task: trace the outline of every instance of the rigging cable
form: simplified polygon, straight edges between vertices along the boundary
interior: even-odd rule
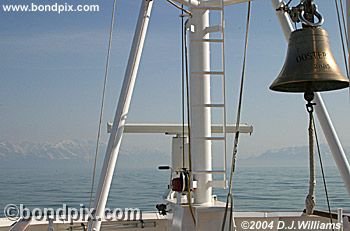
[[[112,44],[113,35],[115,19],[116,9],[117,0],[114,0],[113,4],[112,13],[109,31],[109,39],[107,51],[106,62],[105,67],[104,78],[102,94],[101,104],[99,118],[97,137],[95,153],[94,161],[93,166],[92,182],[91,187],[89,203],[89,208],[91,208],[93,192],[94,190],[94,186],[96,174],[97,156],[98,156],[100,139],[101,133],[102,121],[104,108],[105,96],[107,82],[109,71],[109,67],[110,59]]]
[[[183,3],[181,6],[181,51],[181,91],[182,117],[182,165],[184,169],[185,167],[185,104],[184,93],[185,85],[184,87],[185,82],[184,57],[184,16]]]
[[[185,67],[186,87],[186,97],[187,111],[188,131],[188,163],[189,167],[188,174],[188,183],[187,187],[188,191],[187,194],[187,198],[189,206],[189,208],[195,227],[196,225],[196,221],[192,206],[191,189],[192,167],[191,145],[191,136],[190,115],[190,104],[189,83],[189,78],[188,57],[187,36],[187,23],[189,22],[189,18],[185,21],[184,28],[184,43],[185,63]]]
[[[185,142],[184,138],[185,138],[185,111],[184,95],[185,83],[184,85],[185,79],[185,73],[184,66],[186,61],[186,67],[187,69],[187,59],[185,62],[184,58],[185,54],[185,47],[186,39],[184,38],[186,31],[185,32],[184,21],[184,17],[187,16],[191,17],[192,15],[193,14],[189,11],[185,9],[183,4],[180,6],[171,0],[165,0],[169,3],[175,7],[181,10],[181,16],[180,14],[181,20],[181,48],[182,52],[181,50],[182,55],[181,60],[181,83],[182,91],[181,95],[182,109],[182,156],[182,165],[184,169],[185,167],[185,149],[184,151]],[[188,137],[190,133],[188,131]],[[186,13],[187,15],[183,14]]]
[[[230,213],[229,230],[232,230],[233,210],[233,198],[232,189],[233,179],[233,175],[235,171],[236,159],[238,148],[239,135],[240,133],[239,128],[241,113],[243,98],[244,82],[245,78],[246,62],[248,43],[249,29],[251,9],[251,1],[248,1],[248,8],[246,24],[245,43],[243,59],[241,78],[239,98],[237,113],[236,124],[236,131],[234,140],[232,160],[231,165],[231,169],[229,183],[229,191],[227,195],[226,203],[223,221],[221,229],[223,231],[225,230],[226,219],[229,203],[230,205]]]
[[[188,59],[187,36],[187,28],[188,18],[183,24],[185,13],[190,17],[192,16],[192,13],[184,8],[183,5],[179,6],[171,0],[165,0],[172,5],[181,10],[182,14],[181,13],[182,21],[181,19],[182,25],[182,43],[182,85],[182,124],[183,142],[182,140],[183,148],[183,166],[185,166],[184,136],[185,130],[185,122],[184,124],[185,118],[185,98],[184,94],[185,88],[185,81],[186,83],[186,95],[187,119],[188,125],[187,123],[188,135],[188,170],[184,169],[184,174],[188,176],[187,187],[187,198],[190,211],[195,227],[196,225],[196,221],[195,216],[193,212],[191,197],[191,175],[192,169],[191,146],[191,139],[190,116],[190,107],[189,84],[189,80]]]
[[[331,210],[329,196],[326,182],[324,170],[322,158],[320,148],[317,132],[316,128],[315,123],[313,125],[314,129],[315,137],[317,148],[320,165],[323,181],[323,183],[325,191],[326,198],[328,210],[330,218],[331,225],[333,222]],[[334,231],[333,227],[332,230]]]
[[[344,37],[343,34],[344,34],[342,25],[341,24],[340,16],[339,11],[338,0],[335,0],[335,5],[337,14],[337,18],[339,30],[341,41],[343,56],[344,61],[345,65],[346,74],[348,78],[349,79],[350,79],[349,74],[348,66],[348,62],[346,52],[344,41]],[[345,20],[343,17],[343,22],[345,22]],[[350,89],[349,92],[350,94]],[[345,28],[344,29],[345,31]]]
[[[193,14],[191,12],[183,8],[183,5],[180,6],[175,3],[171,0],[166,0],[167,2],[179,9],[191,16]]]
[[[338,19],[339,28],[341,36],[342,48],[343,52],[343,56],[345,64],[346,72],[348,79],[350,79],[348,67],[348,64],[349,62],[346,55],[346,51],[344,46],[344,42],[342,28],[343,28],[346,39],[345,38],[347,48],[349,52],[349,43],[348,38],[349,40],[347,28],[346,26],[344,12],[343,1],[341,0],[339,0],[341,9],[342,19],[343,27],[341,27],[341,25],[339,17],[339,9],[338,5],[337,0],[335,0]],[[350,87],[349,89],[349,98],[350,96]]]
[[[343,3],[343,1],[341,0],[339,0],[340,2],[341,11],[342,15],[342,20],[344,32],[346,39],[345,39],[347,46],[347,47],[349,50],[348,31],[346,26],[345,17]]]

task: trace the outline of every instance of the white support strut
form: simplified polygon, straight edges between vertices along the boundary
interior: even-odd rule
[[[130,54],[118,103],[111,132],[109,139],[105,157],[96,194],[94,204],[95,214],[96,220],[89,223],[89,230],[100,230],[101,221],[104,217],[106,204],[108,197],[113,176],[120,147],[124,129],[128,113],[133,92],[138,70],[149,21],[153,4],[153,0],[143,0],[141,6],[137,24]]]
[[[322,129],[325,135],[326,139],[334,158],[335,162],[342,177],[348,192],[350,195],[350,166],[348,161],[341,143],[339,139],[330,117],[327,111],[326,107],[320,94],[316,92],[314,102],[316,103],[315,110]]]
[[[338,169],[349,194],[350,194],[350,166],[345,154],[344,150],[337,135],[320,93],[316,91],[314,102],[316,103],[315,108],[316,114],[328,144]],[[288,14],[278,11],[277,14],[286,38],[288,41],[290,33],[294,30],[291,23],[291,20]],[[283,4],[284,4],[283,0],[272,0],[273,5],[274,9],[279,8]],[[349,5],[349,0],[347,2]]]

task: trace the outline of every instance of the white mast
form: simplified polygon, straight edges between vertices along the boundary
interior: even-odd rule
[[[192,170],[194,174],[193,180],[197,181],[197,187],[194,191],[194,204],[204,204],[212,202],[212,187],[213,183],[212,174],[212,158],[211,141],[212,137],[211,126],[211,116],[210,75],[210,38],[208,30],[210,28],[209,19],[210,8],[224,7],[224,6],[248,1],[246,0],[210,0],[206,1],[190,0],[174,0],[189,7],[192,14],[189,21],[189,33],[190,45],[189,49],[190,57],[190,89],[191,123],[191,131],[190,140],[192,163]]]
[[[191,144],[192,166],[193,173],[194,172],[212,171],[212,164],[211,141],[205,138],[211,136],[211,109],[205,105],[210,104],[210,75],[203,73],[210,70],[210,44],[203,39],[209,39],[209,35],[206,31],[206,28],[209,27],[209,10],[198,9],[194,8],[191,8],[192,16],[189,21],[190,27],[190,50],[190,88],[191,120]],[[194,193],[194,203],[197,204],[210,203],[212,196],[212,189],[211,185],[212,177],[212,173],[200,173],[194,175],[193,179],[197,181],[197,188]]]
[[[109,193],[111,184],[120,147],[123,135],[124,128],[127,117],[132,96],[143,47],[153,4],[153,0],[143,0],[142,3],[136,28],[128,63],[124,78],[124,80],[120,95],[108,144],[105,157],[99,182],[94,203],[96,221],[89,222],[89,230],[100,230],[101,218],[104,218],[105,208]]]

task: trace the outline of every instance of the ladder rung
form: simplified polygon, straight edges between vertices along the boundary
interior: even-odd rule
[[[217,25],[213,26],[210,26],[205,29],[206,33],[207,33],[222,32],[223,30],[221,25]]]
[[[200,170],[196,171],[192,171],[193,174],[209,174],[207,173],[216,174],[225,174],[225,170]]]
[[[227,181],[223,180],[213,180],[215,181],[211,181],[210,183],[212,187],[217,188],[222,188],[226,189],[227,187]]]
[[[223,43],[224,40],[222,39],[194,39],[190,41],[199,42],[208,42],[219,43]]]
[[[225,140],[225,137],[204,137],[205,140]]]
[[[191,72],[191,74],[198,75],[223,75],[225,74],[224,71],[203,71],[201,72]]]
[[[218,107],[222,108],[226,105],[222,104],[204,104],[205,107],[217,107],[218,109]]]

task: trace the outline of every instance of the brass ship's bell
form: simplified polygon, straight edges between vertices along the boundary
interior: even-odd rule
[[[323,29],[318,27],[308,27],[291,32],[286,60],[284,65],[279,75],[270,87],[271,90],[283,92],[312,92],[336,90],[349,87],[349,79],[344,76],[337,65],[330,49],[327,32]]]

